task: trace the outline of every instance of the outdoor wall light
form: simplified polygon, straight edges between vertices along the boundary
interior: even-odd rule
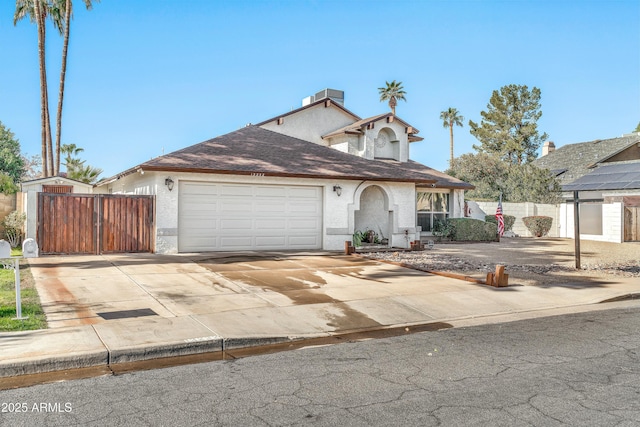
[[[340,185],[336,185],[334,186],[333,187],[333,191],[337,193],[338,196],[341,196],[342,192],[342,189]]]
[[[170,178],[172,177],[169,177],[165,179],[165,185],[168,187],[169,191],[172,191],[174,187],[174,181]]]

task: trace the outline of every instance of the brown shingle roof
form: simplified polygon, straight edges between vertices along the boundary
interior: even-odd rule
[[[370,180],[404,182],[411,182],[428,185],[432,184],[444,188],[473,188],[470,185],[413,161],[406,163],[389,160],[368,160],[327,147],[267,130],[251,125],[241,129],[148,161],[130,170],[134,171],[138,169],[164,171],[233,174],[246,175],[256,173],[272,176],[314,178],[330,178],[356,180]]]

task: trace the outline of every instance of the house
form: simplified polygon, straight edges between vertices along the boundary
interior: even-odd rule
[[[534,161],[537,166],[549,169],[557,176],[561,184],[564,198],[568,200],[573,198],[574,192],[578,191],[579,199],[586,200],[580,204],[580,237],[584,239],[617,242],[640,240],[640,133],[632,133],[621,137],[566,145],[556,149],[551,141],[544,144],[542,156]],[[560,207],[560,236],[574,238],[573,203],[565,202]]]
[[[382,242],[394,247],[409,247],[410,242],[430,233],[433,223],[440,218],[463,216],[464,190],[474,188],[468,184],[410,159],[410,145],[422,140],[417,129],[391,112],[364,119],[344,108],[344,92],[328,89],[304,100],[303,106],[261,122],[142,163],[97,184],[94,191],[99,193],[149,195],[156,196],[155,251],[161,253],[242,250],[303,250],[310,249],[343,250],[345,241],[350,241],[355,231],[373,230]]]

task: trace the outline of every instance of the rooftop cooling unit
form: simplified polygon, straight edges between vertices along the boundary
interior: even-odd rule
[[[325,89],[315,94],[314,101],[317,101],[324,98],[329,98],[335,102],[340,104],[340,105],[344,106],[344,91],[337,90],[331,89]]]

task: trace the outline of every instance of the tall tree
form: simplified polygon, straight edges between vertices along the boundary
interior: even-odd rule
[[[456,108],[449,107],[447,110],[441,112],[440,119],[443,120],[443,127],[449,127],[450,133],[450,168],[453,164],[454,158],[454,145],[453,126],[455,125],[461,127],[463,126],[464,117],[460,114]]]
[[[72,0],[56,0],[54,3],[56,7],[58,19],[54,20],[54,23],[63,36],[63,45],[58,102],[56,121],[56,147],[54,175],[58,175],[60,167],[61,141],[62,123],[62,115],[64,94],[67,62],[67,57],[70,32],[70,26],[72,15]],[[92,0],[83,0],[87,10],[92,10]]]
[[[640,121],[634,131],[635,132],[640,132]]]
[[[46,18],[48,14],[49,6],[48,2],[44,0],[16,0],[16,9],[14,15],[14,25],[23,18],[28,17],[31,22],[35,22],[38,35],[38,47],[39,69],[41,100],[41,130],[43,169],[43,176],[50,176],[53,172],[52,143],[48,99],[47,80],[45,54],[46,26]]]
[[[501,87],[500,91],[494,91],[487,107],[488,111],[481,111],[482,121],[480,125],[469,120],[470,133],[480,141],[480,146],[473,145],[473,148],[479,151],[494,154],[513,164],[529,163],[537,157],[537,150],[548,137],[546,133],[540,135],[537,128],[537,122],[542,115],[540,102],[541,90],[535,87],[530,91],[526,85],[512,85]]]
[[[392,110],[392,114],[395,115],[395,110],[398,100],[402,100],[406,101],[405,97],[406,93],[403,89],[402,82],[396,82],[394,79],[391,83],[387,82],[385,87],[378,88],[380,96],[380,101],[383,102],[388,101],[389,106]]]
[[[42,161],[39,155],[30,155],[32,156],[23,155],[22,157],[25,168],[25,173],[22,180],[30,180],[40,178],[42,177],[42,171],[41,169],[42,165]]]
[[[42,141],[43,176],[50,176],[59,174],[62,122],[62,114],[67,61],[67,56],[70,31],[70,23],[72,15],[72,0],[16,0],[16,8],[14,16],[14,25],[20,20],[28,16],[32,22],[36,23],[38,34],[38,48],[40,69]],[[49,106],[45,55],[46,35],[46,18],[51,20],[54,26],[64,38],[63,42],[62,59],[56,123],[56,148],[54,153],[53,147]],[[89,11],[92,7],[92,0],[82,0]]]
[[[25,173],[25,164],[20,152],[20,145],[14,134],[0,122],[0,191],[4,193],[15,193]]]
[[[464,193],[465,197],[472,200],[497,200],[502,195],[504,201],[513,202],[556,203],[560,202],[561,187],[553,174],[548,170],[539,168],[533,164],[513,164],[505,161],[494,155],[480,152],[476,154],[468,153],[456,158],[447,173],[462,180],[474,185],[475,189]]]

